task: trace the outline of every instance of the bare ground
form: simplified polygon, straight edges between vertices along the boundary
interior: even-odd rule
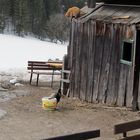
[[[56,84],[52,90],[50,87],[50,82],[46,85],[39,86],[37,87],[26,84],[22,87],[14,88],[11,90],[21,91],[22,90],[28,94],[21,96],[5,102],[0,102],[0,109],[7,111],[7,115],[2,119],[0,121],[0,140],[38,140],[46,138],[51,137],[79,132],[97,129],[101,129],[101,137],[96,140],[115,140],[122,136],[120,135],[115,136],[113,133],[113,126],[118,123],[134,120],[138,119],[140,116],[139,112],[132,112],[131,109],[122,108],[105,106],[100,104],[92,104],[81,101],[75,98],[71,98],[63,97],[58,105],[58,109],[54,111],[43,110],[41,106],[41,101],[42,97],[49,96],[52,92],[56,92],[58,88],[58,84]]]

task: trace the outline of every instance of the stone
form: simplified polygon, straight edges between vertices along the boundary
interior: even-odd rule
[[[0,95],[0,102],[5,102],[9,100],[13,99],[17,97],[15,94],[8,92],[3,91],[3,93],[1,90]]]
[[[2,87],[0,87],[0,91],[7,91],[9,90]]]
[[[26,96],[30,95],[30,93],[26,91],[20,90],[15,90],[10,92],[12,93],[10,94],[13,94],[17,96],[17,97],[22,96]]]
[[[25,86],[23,84],[17,83],[16,82],[15,86],[20,87],[21,86]]]
[[[1,83],[1,87],[5,89],[10,89],[11,88],[11,84],[10,83],[5,81],[6,82]]]
[[[1,110],[0,108],[0,119],[3,119],[7,114],[8,113],[4,110]]]
[[[17,83],[17,79],[15,77],[13,80],[12,78],[9,82],[12,84],[16,84]]]

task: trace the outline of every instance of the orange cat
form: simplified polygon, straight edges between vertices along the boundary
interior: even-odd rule
[[[78,18],[80,15],[80,9],[77,7],[71,7],[73,8],[69,8],[65,15],[67,17],[73,17]]]

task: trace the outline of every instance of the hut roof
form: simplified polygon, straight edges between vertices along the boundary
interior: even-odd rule
[[[85,16],[80,19],[84,22],[90,19],[92,19],[98,21],[103,21],[111,23],[115,23],[132,24],[136,24],[140,22],[140,6],[120,5],[101,4],[98,4],[92,11]]]

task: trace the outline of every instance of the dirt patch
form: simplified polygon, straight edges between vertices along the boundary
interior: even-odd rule
[[[39,87],[33,86],[26,84],[22,87],[17,87],[11,90],[13,94],[20,95],[21,91],[24,91],[22,95],[12,99],[5,102],[0,102],[0,109],[4,110],[8,113],[4,118],[0,120],[0,140],[37,140],[50,137],[84,131],[97,129],[101,129],[101,138],[98,138],[98,140],[114,140],[122,136],[113,136],[113,127],[115,124],[127,121],[132,120],[138,119],[140,116],[139,112],[133,112],[129,109],[116,107],[112,107],[106,106],[99,104],[91,104],[78,100],[80,99],[63,97],[58,105],[57,110],[53,111],[47,111],[42,109],[41,105],[41,101],[42,97],[49,96],[51,93],[56,92],[59,87],[58,83],[55,84],[53,89],[50,88],[50,83],[44,85],[41,83]],[[18,93],[19,90],[19,94]]]

